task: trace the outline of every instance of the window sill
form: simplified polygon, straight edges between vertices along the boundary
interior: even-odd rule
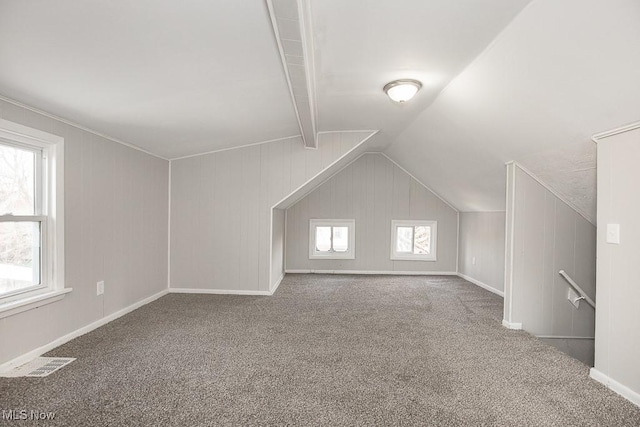
[[[56,290],[38,294],[25,298],[4,303],[0,303],[0,319],[43,306],[60,300],[65,297],[65,295],[71,292],[73,288],[66,288],[64,289]]]
[[[392,256],[390,259],[393,261],[422,261],[435,262],[438,260],[435,258],[430,258],[415,256]]]
[[[310,261],[311,260],[346,260],[351,260],[355,259],[355,255],[353,254],[339,255],[334,254],[326,255],[319,255],[315,254],[309,256]]]

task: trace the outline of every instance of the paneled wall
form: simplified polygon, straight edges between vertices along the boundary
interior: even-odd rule
[[[598,225],[597,248],[598,260],[597,279],[595,365],[592,375],[640,406],[640,335],[637,330],[640,323],[640,280],[638,274],[638,265],[640,258],[640,195],[638,188],[640,178],[640,127],[598,140],[598,184],[597,221]],[[607,224],[620,224],[620,244],[607,243]]]
[[[460,212],[459,242],[459,253],[458,272],[477,283],[477,281],[498,293],[504,292],[505,240],[505,212]]]
[[[596,231],[594,226],[518,165],[510,163],[508,174],[512,181],[507,184],[511,192],[506,209],[513,210],[513,215],[507,214],[510,240],[507,246],[510,273],[505,284],[505,321],[514,324],[522,324],[523,329],[533,334],[547,336],[594,337],[594,310],[583,302],[578,310],[567,300],[568,284],[557,272],[564,269],[593,299],[595,295]]]
[[[305,149],[300,138],[284,140],[172,161],[171,177],[171,288],[210,290],[257,291],[267,292],[270,288],[271,250],[272,207],[303,184],[359,145],[372,132],[349,132],[343,133],[320,134],[318,150]]]
[[[286,211],[282,209],[273,209],[272,224],[272,235],[271,246],[272,244],[271,259],[272,264],[271,271],[271,287],[273,288],[284,275],[285,239],[285,225]]]
[[[419,271],[430,272],[456,272],[457,245],[457,212],[383,155],[374,153],[367,153],[331,178],[287,210],[286,255],[286,270],[321,270],[401,272]],[[394,261],[390,260],[391,224],[392,219],[438,220],[438,234],[437,261]],[[314,219],[356,219],[356,260],[309,260],[309,220]]]
[[[167,288],[168,176],[169,162],[4,101],[0,101],[0,118],[64,137],[65,141],[65,286],[74,289],[62,300],[0,320],[0,363],[6,362],[162,291]],[[101,296],[96,296],[96,282],[105,280],[105,293]]]

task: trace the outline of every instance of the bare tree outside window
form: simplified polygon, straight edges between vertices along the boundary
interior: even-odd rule
[[[39,263],[40,237],[39,222],[11,222],[9,217],[9,221],[0,222],[0,294],[9,292],[32,286],[39,283],[39,266],[34,265],[34,261]],[[0,215],[35,215],[36,152],[0,144]]]

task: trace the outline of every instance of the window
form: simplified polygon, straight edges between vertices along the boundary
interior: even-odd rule
[[[0,311],[7,308],[7,303],[29,298],[62,288],[64,275],[63,252],[63,143],[62,138],[0,119]]]
[[[309,256],[310,259],[355,259],[355,220],[316,220],[314,219],[310,221],[310,228],[309,243],[310,241]]]
[[[437,221],[407,220],[392,220],[392,227],[391,260],[413,260],[436,261],[437,233]]]

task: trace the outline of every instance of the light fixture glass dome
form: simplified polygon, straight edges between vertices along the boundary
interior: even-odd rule
[[[409,79],[402,79],[393,81],[385,85],[383,89],[385,92],[393,101],[401,103],[405,102],[413,98],[418,91],[422,85],[420,81]]]

